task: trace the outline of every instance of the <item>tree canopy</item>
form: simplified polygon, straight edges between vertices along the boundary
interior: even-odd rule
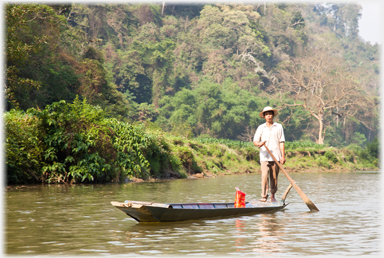
[[[341,3],[316,4],[280,3],[228,4],[168,4],[158,4],[5,4],[6,26],[6,68],[5,93],[7,110],[35,108],[43,109],[48,105],[63,100],[69,103],[78,95],[81,100],[86,98],[89,104],[100,107],[106,111],[106,115],[124,121],[151,121],[168,131],[184,130],[195,136],[204,135],[220,138],[247,139],[263,121],[257,115],[267,104],[280,110],[275,120],[283,124],[288,140],[311,140],[339,146],[355,143],[361,145],[374,139],[379,129],[379,46],[364,42],[358,35],[358,21],[361,16],[361,5]]]

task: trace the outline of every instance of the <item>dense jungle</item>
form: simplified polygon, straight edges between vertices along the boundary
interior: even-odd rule
[[[284,126],[288,159],[285,166],[292,171],[346,171],[360,169],[378,169],[379,163],[380,46],[363,40],[359,35],[358,21],[361,16],[361,5],[345,3],[264,3],[182,4],[149,2],[126,4],[4,4],[5,22],[5,109],[4,114],[7,184],[47,183],[120,182],[144,179],[216,176],[222,174],[258,172],[258,150],[252,142],[256,128],[265,121],[258,114],[266,106],[272,106],[280,111],[274,120]]]

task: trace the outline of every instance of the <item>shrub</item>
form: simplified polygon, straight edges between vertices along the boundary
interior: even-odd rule
[[[246,147],[244,151],[244,154],[247,161],[259,161],[259,149],[255,147]]]
[[[234,152],[233,150],[227,150],[224,155],[223,157],[224,161],[228,161],[226,160],[230,161],[228,160],[236,161],[238,160],[238,156]]]
[[[325,156],[321,156],[317,158],[316,161],[318,166],[323,167],[330,169],[332,167],[330,163],[329,165],[329,161]]]
[[[327,150],[329,151],[326,151],[324,155],[326,158],[334,163],[337,163],[338,161],[338,160],[335,153],[333,151]]]
[[[193,154],[191,150],[186,146],[176,146],[174,149],[174,155],[176,155],[180,160],[182,165],[186,168],[191,168],[193,158]]]
[[[379,158],[379,152],[380,148],[378,139],[376,136],[373,141],[369,142],[368,142],[366,147],[368,151],[368,153],[372,156],[376,158]]]
[[[192,163],[191,168],[194,173],[199,173],[203,171],[203,169],[199,166],[195,160],[192,160]]]
[[[182,164],[180,160],[177,156],[173,155],[170,155],[169,158],[170,163],[171,167],[171,169],[175,171],[179,171],[179,173],[182,168]]]
[[[356,144],[360,146],[363,146],[366,141],[366,138],[364,134],[358,132],[354,132],[353,136],[351,138],[351,142]]]
[[[142,127],[120,122],[115,119],[105,119],[105,112],[98,107],[91,106],[85,100],[81,102],[77,97],[72,104],[68,104],[64,101],[56,102],[48,106],[43,110],[29,109],[26,114],[13,115],[15,111],[9,112],[6,116],[7,143],[7,147],[7,177],[9,183],[54,182],[104,182],[128,176],[146,177],[149,169],[149,164],[143,153],[151,139],[143,133]],[[15,148],[25,153],[16,155]],[[26,170],[25,166],[31,167]],[[25,117],[21,121],[20,117]]]
[[[27,114],[23,111],[17,110],[12,110],[9,112],[5,113],[4,117],[6,133],[5,145],[7,180],[8,184],[22,184],[28,182],[34,183],[35,182],[39,182],[41,177],[41,168],[43,165],[43,156],[44,144],[39,137],[38,130],[38,120],[33,116]]]
[[[155,176],[156,177],[160,177],[161,169],[161,165],[158,159],[151,157],[147,158],[148,161],[150,166],[150,171],[151,175]]]
[[[148,134],[148,143],[144,152],[145,157],[147,158],[149,162],[151,176],[152,175],[156,177],[161,177],[161,175],[165,170],[167,168],[172,167],[171,160],[171,149],[169,144],[165,141],[164,137],[158,135]]]
[[[214,150],[212,154],[214,156],[218,157],[218,158],[222,157],[225,153],[225,149],[224,151],[220,146],[215,145],[214,147],[213,145]]]

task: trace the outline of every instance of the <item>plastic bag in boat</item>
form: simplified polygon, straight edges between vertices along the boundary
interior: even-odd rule
[[[245,207],[245,199],[246,193],[245,193],[241,191],[236,187],[235,190],[236,188],[236,195],[235,200],[234,207],[237,208]]]

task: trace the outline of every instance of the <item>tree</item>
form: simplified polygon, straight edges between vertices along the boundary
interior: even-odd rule
[[[186,124],[193,128],[195,135],[207,134],[213,137],[235,139],[245,132],[246,128],[257,128],[263,121],[254,110],[260,110],[263,106],[267,105],[265,99],[251,95],[247,90],[242,89],[235,83],[231,79],[227,78],[222,84],[215,83],[207,79],[203,79],[199,88],[192,90],[184,89],[176,93],[174,97],[167,96],[160,101],[159,118],[157,122],[162,128],[166,128],[167,124],[181,125]]]
[[[43,86],[39,78],[41,74],[37,70],[45,64],[49,63],[51,51],[56,49],[58,41],[56,37],[59,31],[61,19],[55,13],[52,8],[45,5],[6,5],[6,84],[5,86],[6,98],[11,107],[20,107],[24,108],[28,107],[26,103],[30,101],[30,92],[38,90]],[[49,77],[45,73],[44,76]]]
[[[26,4],[19,5],[6,5],[6,85],[5,85],[8,108],[19,107],[25,110],[28,108],[37,106],[41,108],[55,101],[64,100],[70,101],[74,99],[76,91],[80,85],[79,78],[75,70],[75,66],[77,62],[76,57],[72,52],[77,52],[83,43],[83,39],[78,31],[69,27],[64,16],[66,7],[62,6],[51,7],[46,5]]]
[[[145,102],[154,104],[156,110],[159,106],[159,101],[165,93],[167,85],[172,85],[173,73],[172,69],[174,57],[172,52],[176,44],[172,40],[168,39],[158,42],[151,42],[153,41],[143,42],[136,40],[133,40],[129,50],[124,52],[118,52],[119,56],[114,59],[113,70],[115,82],[122,92],[128,92],[133,94],[136,98],[136,102],[141,103]]]
[[[294,59],[287,63],[287,68],[280,71],[281,79],[280,90],[287,93],[294,100],[294,104],[282,103],[287,106],[300,106],[307,110],[318,122],[318,132],[317,143],[324,144],[324,132],[328,123],[335,119],[337,124],[344,118],[344,125],[347,117],[353,117],[368,126],[364,121],[368,118],[358,114],[364,113],[368,115],[373,113],[363,112],[364,109],[374,109],[373,105],[364,90],[356,76],[352,74],[346,66],[343,60],[336,54],[320,48],[314,49],[304,57]]]

